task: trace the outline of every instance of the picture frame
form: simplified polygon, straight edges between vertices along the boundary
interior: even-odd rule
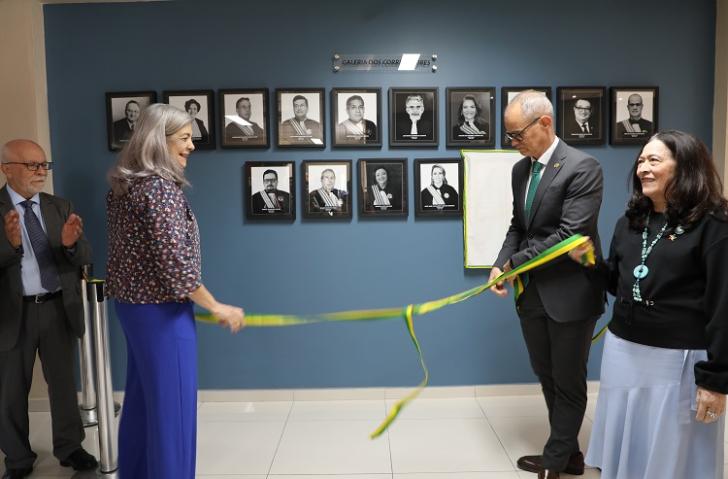
[[[386,159],[373,158],[358,160],[359,202],[359,212],[362,217],[408,216],[408,191],[407,158],[395,159]]]
[[[627,86],[623,87],[610,87],[611,106],[610,129],[610,145],[643,145],[658,129],[659,88],[655,86],[640,87]]]
[[[332,148],[380,148],[382,144],[381,99],[381,88],[332,88],[331,93],[331,120]]]
[[[552,88],[547,86],[537,86],[533,87],[501,87],[501,149],[513,149],[510,142],[506,136],[506,128],[504,118],[506,108],[509,102],[519,93],[526,90],[533,90],[541,92],[545,94],[549,100],[552,100]]]
[[[105,96],[106,100],[107,126],[107,146],[110,151],[116,151],[121,150],[128,141],[131,136],[134,127],[142,111],[148,106],[157,101],[157,95],[155,91],[127,91],[125,92],[106,92]]]
[[[296,216],[295,197],[295,163],[291,161],[246,161],[244,165],[245,202],[246,219],[251,220],[273,220],[294,221]]]
[[[412,147],[417,148],[438,146],[438,87],[423,87],[413,88],[389,88],[389,147]],[[419,117],[413,126],[412,119]]]
[[[415,217],[462,217],[463,211],[463,200],[464,174],[463,161],[459,158],[430,158],[426,159],[416,159],[414,163]]]
[[[292,89],[276,89],[277,147],[282,148],[316,148],[321,149],[326,146],[325,129],[324,88],[294,88]]]
[[[451,147],[475,149],[476,148],[490,148],[495,147],[495,123],[496,89],[492,87],[463,87],[459,88],[446,88],[446,146]]]
[[[606,105],[606,87],[565,87],[557,87],[557,108],[556,131],[558,136],[570,145],[603,145],[606,141],[605,115]]]
[[[192,139],[196,149],[215,149],[215,127],[214,104],[214,94],[212,90],[172,90],[174,91],[163,91],[163,102],[181,109],[187,112],[193,119],[193,135]]]
[[[352,160],[304,160],[301,165],[302,175],[302,193],[301,202],[304,218],[339,219],[352,219]]]
[[[269,90],[265,88],[247,88],[245,89],[224,89],[218,91],[220,136],[220,144],[223,149],[268,149],[270,145],[269,100]]]

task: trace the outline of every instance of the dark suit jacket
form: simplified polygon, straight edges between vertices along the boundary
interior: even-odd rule
[[[563,135],[566,141],[573,138],[594,138],[600,136],[594,121],[591,118],[587,121],[590,131],[589,133],[584,133],[581,129],[580,125],[571,114],[569,118],[565,120]]]
[[[201,136],[200,138],[193,138],[193,141],[199,141],[197,142],[207,143],[209,139],[209,134],[202,120],[195,118],[194,120],[198,126],[199,130],[200,130]]]
[[[377,127],[372,121],[364,119],[364,125],[365,129],[363,137],[348,137],[349,132],[342,123],[336,124],[335,132],[336,142],[343,145],[350,144],[361,144],[374,143],[378,142]]]
[[[528,156],[516,162],[512,170],[513,209],[511,223],[501,250],[494,264],[500,268],[509,260],[514,268],[576,233],[590,236],[595,246],[597,258],[601,258],[601,250],[597,227],[597,222],[602,199],[603,179],[601,167],[596,160],[560,140],[541,177],[531,208],[531,220],[526,219],[524,210],[527,183],[530,175],[531,160]],[[550,264],[536,269],[529,273],[529,287],[536,287],[547,314],[556,321],[563,322],[596,318],[604,312],[605,293],[599,282],[591,280],[590,271],[565,256]]]
[[[319,122],[307,118],[304,123],[309,136],[299,136],[299,134],[289,122],[296,119],[290,119],[286,120],[279,125],[279,141],[281,145],[304,144],[309,144],[314,142],[310,138],[315,138],[319,140],[323,140],[323,132]]]
[[[396,139],[400,141],[434,141],[432,122],[427,116],[427,113],[423,114],[422,118],[417,122],[417,127],[418,135],[425,135],[414,138],[404,135],[410,135],[412,124],[408,114],[399,113],[396,118]]]
[[[132,134],[132,131],[125,117],[121,119],[113,122],[113,142],[114,146],[121,148],[127,143]]]
[[[63,225],[73,210],[69,201],[40,192],[40,205],[49,240],[58,270],[65,312],[71,330],[80,338],[84,332],[83,308],[80,287],[81,274],[80,267],[91,262],[91,252],[87,240],[82,236],[76,244],[74,254],[69,253],[61,243],[61,232]],[[22,256],[13,248],[3,230],[0,236],[0,351],[10,350],[16,345],[21,327],[23,300],[23,290],[20,267]],[[0,189],[0,215],[4,216],[7,212],[14,208],[6,186]]]
[[[265,145],[267,141],[265,131],[256,123],[251,121],[251,126],[250,127],[253,131],[253,136],[247,135],[245,133],[238,124],[231,122],[225,128],[225,143],[230,145],[237,144],[242,144]]]
[[[638,124],[641,130],[642,131],[627,131],[622,121],[616,123],[616,134],[617,138],[645,138],[653,133],[653,123],[645,119],[641,118],[636,122],[628,119],[626,121],[632,125]]]
[[[273,211],[266,209],[266,204],[260,191],[255,193],[251,198],[252,204],[252,212],[255,214],[289,214],[290,210],[290,194],[284,191],[276,190],[275,193],[279,200],[282,209]]]

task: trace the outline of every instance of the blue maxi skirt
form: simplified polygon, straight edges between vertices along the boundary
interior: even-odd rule
[[[196,454],[197,366],[196,332],[192,303],[131,304],[115,301],[115,308],[127,340],[127,379],[119,431],[119,475],[121,479],[194,479]]]
[[[601,479],[723,479],[724,415],[716,422],[707,424],[696,421],[696,388],[694,374],[694,364],[707,358],[705,351],[656,348],[629,342],[607,332],[602,360],[600,387],[593,427],[585,463],[601,469]]]

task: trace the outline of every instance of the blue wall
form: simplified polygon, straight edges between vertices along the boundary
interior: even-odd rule
[[[594,2],[521,0],[494,0],[463,5],[450,2],[365,2],[367,6],[316,1],[247,2],[226,1],[67,5],[45,5],[48,88],[56,192],[74,201],[94,245],[97,274],[105,273],[105,173],[116,157],[106,149],[105,91],[244,88],[249,87],[326,87],[331,87],[372,86],[386,90],[392,86],[439,86],[441,134],[444,138],[444,89],[448,86],[508,86],[523,85],[586,86],[658,85],[660,89],[660,126],[692,131],[710,145],[713,86],[715,0],[659,0]],[[417,158],[457,156],[457,150],[446,150],[443,139],[438,150],[267,150],[216,150],[195,152],[187,169],[193,187],[187,193],[199,220],[203,245],[204,281],[220,300],[240,304],[252,312],[307,313],[345,309],[395,306],[435,298],[472,287],[484,280],[486,272],[464,271],[461,220],[415,220],[412,211],[406,220],[364,220],[355,215],[351,222],[328,223],[296,220],[293,224],[249,224],[242,219],[242,164],[247,160],[356,159],[362,157],[400,157]],[[199,325],[200,381],[201,388],[261,388],[407,386],[420,380],[418,364],[401,321],[375,323],[318,325],[277,329],[248,329],[235,337],[214,326]],[[501,300],[488,294],[419,319],[416,324],[435,385],[495,384],[534,381],[511,300]],[[356,53],[438,52],[438,74],[332,73],[330,59],[333,51]],[[637,148],[601,146],[585,149],[601,160],[605,175],[605,197],[599,222],[605,246],[625,205],[627,173]],[[118,323],[112,321],[111,339],[116,388],[123,387],[125,345]],[[597,378],[602,345],[595,346],[590,358],[590,378]]]

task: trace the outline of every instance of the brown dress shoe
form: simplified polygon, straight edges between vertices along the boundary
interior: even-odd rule
[[[540,473],[543,469],[543,461],[541,455],[533,455],[529,456],[524,456],[518,459],[517,464],[518,468],[529,472]],[[572,475],[584,475],[584,458],[582,452],[576,452],[570,456],[569,460],[563,472]]]
[[[559,479],[561,475],[557,472],[553,472],[548,470],[544,470],[538,473],[538,479]]]

